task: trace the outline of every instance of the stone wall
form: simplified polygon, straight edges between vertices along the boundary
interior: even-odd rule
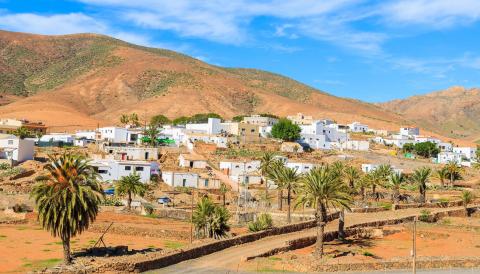
[[[166,218],[180,220],[190,220],[191,218],[191,212],[188,210],[181,209],[165,208],[155,208],[153,212],[158,218]]]
[[[438,202],[434,203],[414,204],[398,204],[392,205],[393,209],[399,209],[418,208],[444,208],[462,206],[462,201],[453,201],[449,202]]]

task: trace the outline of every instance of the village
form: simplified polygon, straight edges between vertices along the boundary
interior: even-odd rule
[[[51,160],[66,154],[82,154],[98,175],[105,195],[96,221],[88,230],[73,241],[74,266],[93,271],[113,267],[108,263],[114,260],[119,272],[121,268],[145,271],[160,266],[175,265],[179,261],[169,258],[185,251],[212,245],[216,242],[269,232],[255,241],[236,247],[246,249],[238,259],[220,264],[221,269],[241,268],[248,270],[252,269],[302,271],[343,271],[351,268],[349,256],[356,256],[350,249],[347,257],[340,256],[346,242],[336,242],[330,247],[326,242],[327,263],[319,265],[299,256],[311,248],[317,218],[315,206],[310,203],[300,203],[303,191],[291,185],[326,167],[341,172],[339,176],[353,197],[344,207],[351,209],[340,218],[354,239],[361,237],[350,230],[373,221],[385,223],[379,227],[364,229],[360,234],[373,241],[379,232],[383,240],[393,235],[407,236],[411,225],[390,221],[393,217],[411,221],[413,217],[426,221],[447,216],[438,227],[420,226],[427,234],[451,229],[451,235],[457,235],[459,227],[446,226],[449,217],[472,228],[480,226],[478,219],[465,219],[463,212],[468,209],[469,215],[476,209],[467,207],[474,202],[478,184],[478,161],[480,154],[475,147],[458,146],[431,136],[422,136],[419,127],[405,126],[394,132],[382,129],[371,129],[368,125],[353,121],[349,124],[341,124],[329,119],[318,119],[300,113],[283,118],[270,114],[242,116],[226,121],[216,114],[200,114],[171,121],[162,115],[155,116],[149,121],[140,121],[137,115],[133,113],[120,116],[118,124],[94,129],[80,129],[73,132],[51,132],[44,123],[6,118],[0,120],[1,198],[0,225],[5,249],[16,248],[25,252],[25,257],[8,256],[3,263],[8,271],[44,270],[60,263],[60,249],[42,248],[50,246],[53,240],[46,232],[39,233],[35,205],[30,194],[36,182],[46,174],[43,167]],[[209,204],[225,209],[222,224],[229,229],[209,233],[196,219],[198,209]],[[368,250],[355,240],[349,240],[358,254],[353,260],[366,270],[375,261],[392,264],[389,255],[383,256],[381,247]],[[120,192],[120,183],[132,178],[142,185],[141,191]],[[338,225],[340,205],[327,208],[333,219],[325,227],[325,234]],[[274,172],[277,162],[293,176],[290,182]],[[267,248],[253,245],[265,236],[278,245]],[[34,232],[36,238],[19,245],[13,239]],[[424,180],[414,178],[423,171],[429,170]],[[155,263],[139,266],[136,262],[148,259]],[[397,264],[411,262],[407,254]],[[478,238],[473,236],[472,248],[477,247]],[[428,247],[428,258],[436,255]],[[176,272],[177,268],[167,268],[167,272]],[[287,252],[277,256],[279,248]],[[292,244],[301,239],[307,243]],[[288,248],[284,247],[286,241],[291,241]]]

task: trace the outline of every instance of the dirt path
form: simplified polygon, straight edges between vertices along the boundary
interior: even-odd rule
[[[254,256],[268,251],[275,248],[279,248],[285,246],[287,241],[293,240],[299,238],[317,235],[315,228],[302,231],[264,238],[254,242],[233,247],[192,260],[190,260],[158,270],[154,270],[148,273],[212,273],[212,271],[236,271],[240,263],[248,256]],[[387,211],[375,213],[351,213],[346,215],[346,226],[349,226],[366,222],[386,220],[411,216],[418,215],[422,209],[408,209],[393,211]],[[326,225],[326,232],[336,230],[338,225],[337,220]],[[432,213],[454,209],[455,208],[444,209],[441,208],[437,209],[429,209]]]

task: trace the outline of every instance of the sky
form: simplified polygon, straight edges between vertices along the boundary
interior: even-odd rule
[[[135,44],[171,49],[219,66],[263,69],[284,75],[334,95],[354,98],[370,102],[380,102],[445,89],[452,86],[479,87],[480,80],[480,0],[369,0],[130,0],[0,0],[0,29],[14,31],[53,35],[90,32],[109,35]]]

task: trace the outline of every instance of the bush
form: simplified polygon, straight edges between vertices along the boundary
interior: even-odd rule
[[[154,210],[153,206],[150,204],[144,204],[144,208],[147,215],[152,215]]]
[[[294,141],[300,138],[300,136],[301,128],[288,119],[283,118],[282,117],[277,124],[273,125],[271,132],[271,133],[274,138],[281,139],[284,141]]]
[[[430,220],[430,211],[423,209],[425,210],[422,210],[418,219],[423,222],[429,222]]]
[[[6,170],[10,168],[11,167],[8,163],[2,162],[4,163],[0,163],[0,170]]]
[[[250,232],[256,232],[272,228],[273,224],[273,221],[271,215],[267,213],[263,213],[258,216],[257,220],[248,224],[248,228]]]
[[[107,196],[103,201],[101,205],[106,206],[123,206],[123,203],[116,197],[109,197]]]

